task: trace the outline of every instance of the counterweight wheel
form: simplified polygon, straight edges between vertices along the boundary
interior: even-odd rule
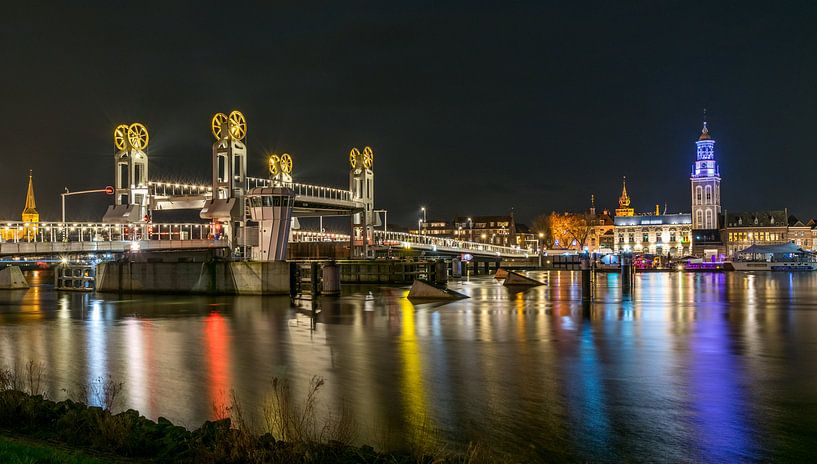
[[[246,121],[243,115],[240,111],[235,110],[230,113],[229,117],[230,127],[230,133],[231,137],[235,140],[242,140],[246,137],[247,127]]]
[[[133,148],[139,150],[144,150],[148,146],[149,140],[149,135],[145,126],[140,123],[132,123],[128,129],[128,141]]]
[[[354,147],[356,148],[352,148],[350,152],[349,157],[350,164],[353,169],[356,169],[358,165],[358,159],[360,158],[361,154],[358,148]]]
[[[366,169],[371,169],[373,165],[373,151],[370,146],[365,146],[363,152],[363,164]]]
[[[114,134],[114,141],[116,149],[122,151],[127,149],[128,145],[128,132],[129,126],[125,124],[121,124],[115,127]]]
[[[221,140],[223,135],[222,130],[225,124],[228,120],[228,116],[223,113],[216,113],[212,118],[211,123],[211,127],[212,133],[217,140]]]
[[[286,174],[291,174],[293,167],[293,161],[290,155],[285,153],[281,156],[280,161],[280,167],[282,172]]]
[[[268,160],[268,164],[269,172],[272,176],[278,175],[280,169],[281,159],[276,155],[271,155]]]

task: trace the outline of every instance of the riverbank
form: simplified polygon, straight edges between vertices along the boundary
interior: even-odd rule
[[[70,462],[82,463],[109,462],[112,459],[94,458],[96,453],[126,462],[223,463],[433,463],[459,463],[492,462],[474,447],[462,455],[399,453],[378,452],[368,445],[358,447],[338,441],[319,442],[310,440],[284,441],[276,439],[271,433],[255,434],[242,427],[240,405],[234,404],[232,408],[237,417],[205,422],[202,426],[194,430],[188,430],[161,417],[155,422],[130,409],[115,415],[108,410],[69,400],[55,402],[38,395],[31,395],[18,390],[0,391],[0,457],[3,462]]]

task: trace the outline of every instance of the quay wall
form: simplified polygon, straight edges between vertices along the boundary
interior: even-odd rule
[[[107,262],[98,264],[96,279],[96,291],[103,292],[144,293],[181,293],[235,295],[288,295],[290,290],[290,268],[287,262],[246,262],[213,261],[209,262]]]

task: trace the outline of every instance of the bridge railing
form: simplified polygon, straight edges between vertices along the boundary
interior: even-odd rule
[[[394,244],[399,243],[410,246],[418,244],[449,249],[454,249],[461,250],[465,252],[477,252],[483,254],[487,253],[506,256],[527,256],[531,254],[529,250],[515,247],[508,247],[482,243],[459,240],[451,238],[445,238],[411,234],[400,232],[394,232],[375,230],[374,235],[376,241],[386,244]]]
[[[200,224],[192,223],[166,224],[155,223],[126,225],[122,224],[94,223],[78,223],[44,222],[34,223],[12,222],[0,222],[0,242],[8,243],[45,242],[103,242],[149,240],[174,240],[178,241],[215,239],[216,235],[213,232],[211,223]]]
[[[308,184],[294,183],[295,182],[282,184],[295,191],[296,195],[332,200],[347,201],[352,201],[352,192],[348,190],[331,187]],[[271,180],[262,178],[248,177],[246,179],[247,189],[258,187],[268,187],[272,185]]]
[[[148,190],[148,194],[152,196],[169,197],[199,196],[208,194],[212,192],[212,187],[207,185],[199,185],[179,183],[155,181],[152,181],[147,184]]]
[[[407,248],[418,245],[424,248],[437,248],[447,251],[451,250],[476,253],[481,255],[490,254],[501,256],[511,256],[526,257],[536,254],[526,249],[459,240],[455,239],[435,237],[397,232],[374,230],[374,245],[393,246],[398,246]],[[347,234],[322,233],[314,231],[293,231],[293,241],[304,242],[331,241],[349,241],[351,237]]]

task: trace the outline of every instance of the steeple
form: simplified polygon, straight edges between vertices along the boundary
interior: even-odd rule
[[[703,120],[703,126],[701,134],[698,140],[701,141],[707,140],[711,140],[711,136],[710,136],[707,124],[707,114],[706,109],[704,109]]]
[[[622,193],[619,199],[619,207],[621,208],[625,208],[629,206],[631,202],[627,192],[626,185],[626,176],[624,176],[623,179],[623,186]]]
[[[692,166],[691,176],[692,214],[693,229],[714,229],[718,228],[721,209],[719,164],[715,156],[715,146],[716,142],[712,137],[709,131],[706,110],[704,110],[703,127],[699,138],[695,141],[696,147],[696,159]]]
[[[619,199],[619,206],[616,210],[616,216],[634,216],[634,209],[630,207],[631,200],[627,192],[626,185],[626,175],[623,179],[623,186],[621,195]]]
[[[596,212],[595,207],[595,195],[593,194],[591,194],[591,202],[590,215],[595,216]]]
[[[30,169],[28,187],[25,205],[22,215],[22,222],[39,222],[39,215],[36,206],[33,185],[33,173]]]

